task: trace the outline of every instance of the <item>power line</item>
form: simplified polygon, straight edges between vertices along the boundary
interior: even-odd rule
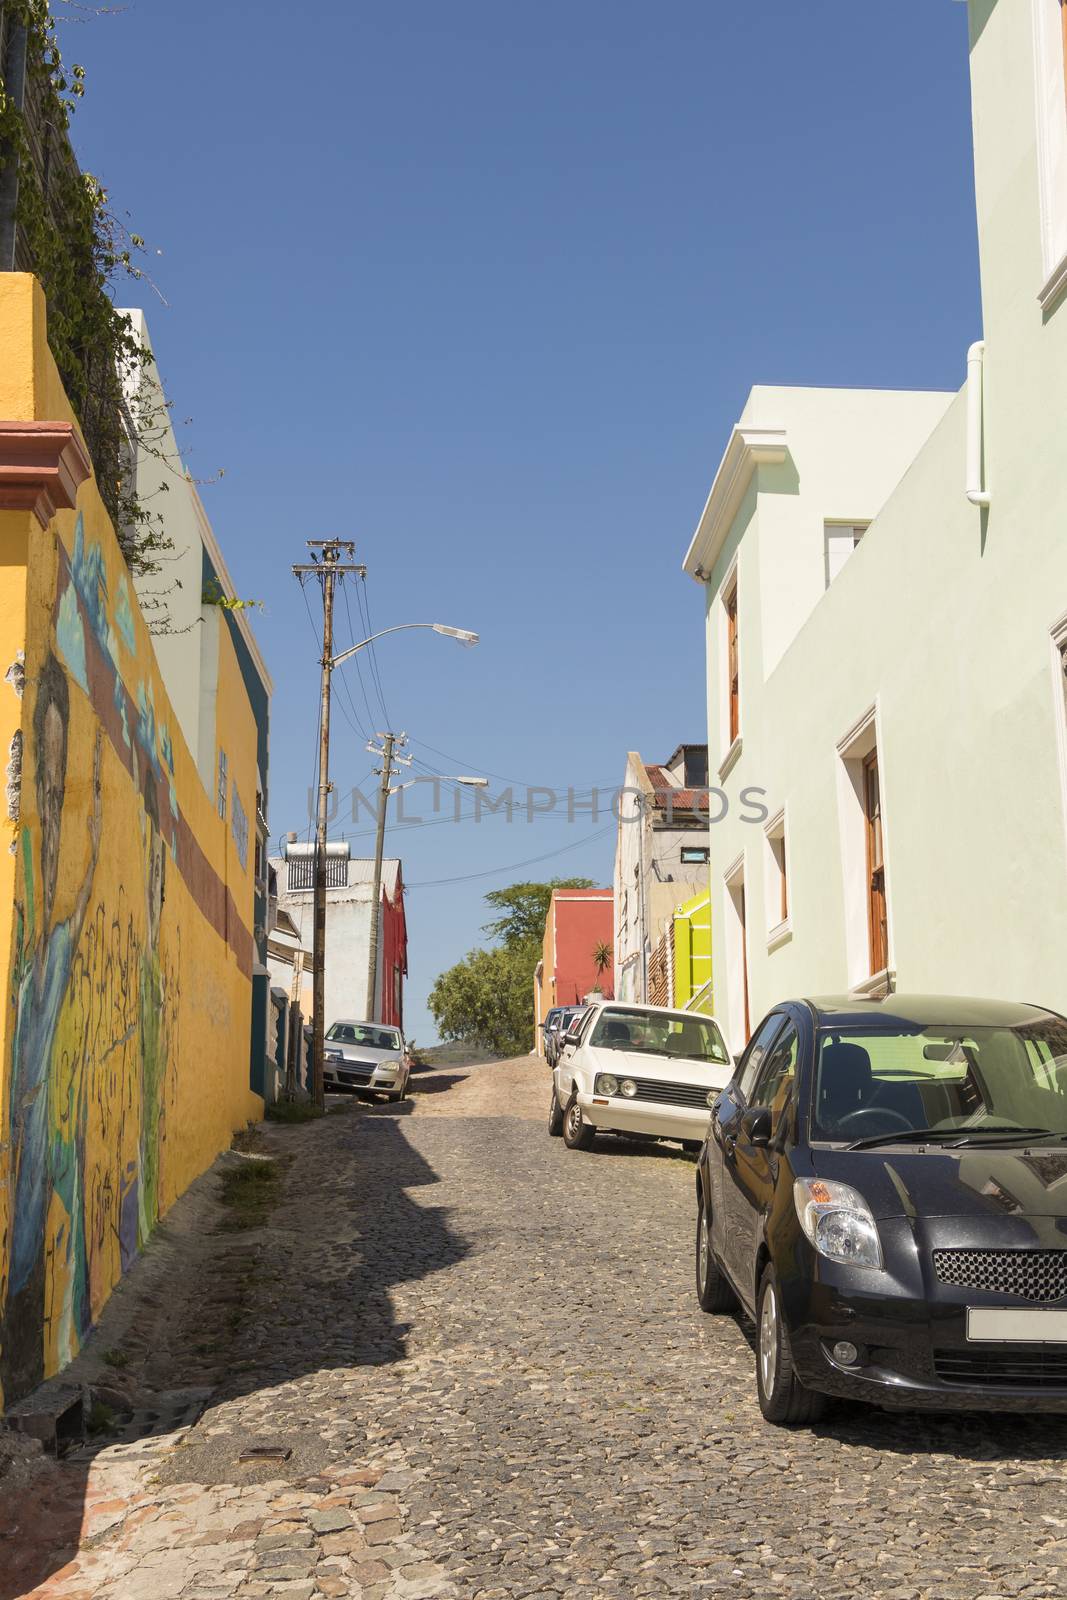
[[[365,743],[369,735],[367,729],[363,728],[356,713],[355,706],[351,699],[351,694],[348,690],[352,712],[351,716],[346,709],[342,699],[338,699],[337,703],[342,714],[354,733]],[[322,654],[322,642],[312,614],[304,583],[301,581],[300,588],[319,653]],[[372,722],[374,717],[369,717]]]
[[[392,723],[384,697],[378,665],[375,645],[371,644],[369,648],[370,666],[381,706],[386,728],[390,728]],[[371,637],[374,632],[371,617],[368,592],[365,575],[357,594],[357,600],[365,613],[366,629],[366,637]]]
[[[409,889],[443,886],[490,877],[544,861],[580,847],[586,846],[615,831],[614,826],[609,826],[586,838],[531,858],[503,865],[484,871],[435,880],[425,880],[405,885]]]
[[[351,658],[355,666],[367,715],[368,727],[372,728],[375,721],[368,696],[359,654],[358,653]],[[351,614],[347,588],[342,584],[342,590],[349,630],[350,643],[354,645],[358,642],[354,623]]]
[[[472,772],[492,777],[503,783],[528,789],[546,787],[540,784],[533,784],[498,773],[472,762],[465,762],[464,759],[444,751],[414,736],[409,736],[410,742],[431,751],[449,762],[454,763]],[[590,786],[590,788],[575,792],[575,799],[590,795],[594,788],[599,792],[609,793],[623,786],[610,779]],[[430,764],[415,758],[432,771],[436,770]]]

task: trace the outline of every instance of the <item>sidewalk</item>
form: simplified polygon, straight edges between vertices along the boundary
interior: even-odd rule
[[[90,1384],[111,1403],[101,1420],[121,1430],[58,1462],[20,1443],[17,1459],[0,1484],[0,1600],[31,1595],[37,1600],[228,1600],[232,1596],[308,1600],[315,1596],[361,1596],[363,1600],[422,1600],[456,1593],[421,1550],[405,1511],[404,1492],[416,1479],[402,1451],[353,1419],[376,1367],[403,1354],[403,1331],[393,1327],[387,1289],[394,1270],[408,1277],[455,1260],[455,1248],[428,1208],[417,1224],[425,1246],[421,1261],[390,1262],[387,1241],[364,1229],[351,1192],[361,1135],[368,1120],[388,1115],[388,1126],[373,1129],[376,1144],[390,1146],[394,1192],[378,1196],[401,1214],[415,1205],[403,1191],[427,1179],[398,1125],[411,1106],[380,1108],[345,1101],[327,1120],[295,1126],[264,1124],[244,1154],[229,1154],[182,1199],[109,1305],[88,1347],[63,1377]],[[230,1173],[266,1158],[279,1162],[285,1181],[266,1225],[246,1229],[223,1197]],[[429,1102],[438,1081],[427,1076],[424,1091]]]

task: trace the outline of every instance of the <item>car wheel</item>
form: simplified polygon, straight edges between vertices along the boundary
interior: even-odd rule
[[[696,1237],[696,1285],[698,1302],[702,1311],[709,1313],[720,1313],[736,1308],[736,1298],[726,1279],[721,1272],[712,1252],[707,1214],[702,1194],[698,1201]]]
[[[757,1392],[761,1412],[767,1421],[780,1425],[801,1425],[816,1422],[825,1410],[826,1396],[803,1387],[793,1369],[789,1336],[781,1312],[780,1295],[773,1267],[767,1266],[761,1281],[757,1308],[756,1331]]]
[[[569,1149],[588,1150],[594,1145],[596,1129],[585,1120],[581,1107],[575,1098],[568,1107],[563,1116],[562,1136],[565,1144]]]
[[[548,1121],[548,1132],[551,1137],[560,1137],[563,1131],[564,1115],[553,1083],[551,1090],[551,1097]]]
[[[401,1102],[406,1098],[407,1090],[407,1081],[405,1080],[397,1090],[389,1092],[385,1097],[388,1103],[397,1103]]]
[[[692,1154],[698,1154],[703,1147],[702,1141],[690,1140],[682,1140],[681,1145],[684,1152]]]

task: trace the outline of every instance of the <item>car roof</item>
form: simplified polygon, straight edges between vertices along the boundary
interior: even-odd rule
[[[806,1002],[815,1013],[817,1025],[825,1029],[857,1027],[890,1031],[900,1027],[935,1026],[1016,1027],[1033,1024],[1039,1020],[1057,1016],[1045,1008],[1022,1002],[995,1000],[973,997],[920,994],[911,995],[894,993],[881,1000],[846,995],[813,997]]]
[[[388,1029],[398,1032],[402,1031],[399,1024],[371,1021],[364,1019],[340,1018],[330,1023],[329,1027],[344,1026],[378,1029]]]
[[[688,1011],[675,1007],[668,1007],[638,1002],[627,1002],[611,1000],[602,1000],[594,1003],[617,1010],[643,1014],[650,1013],[670,1016],[691,1018],[696,1020],[715,1023],[716,1026],[720,1026],[716,1018],[705,1013]]]

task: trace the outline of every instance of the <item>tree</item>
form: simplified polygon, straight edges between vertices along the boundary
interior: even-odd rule
[[[427,1001],[444,1039],[461,1041],[484,1048],[501,1057],[523,1054],[530,1049],[533,1019],[532,984],[533,972],[528,945],[472,950],[464,959],[438,977]]]
[[[596,945],[592,953],[593,962],[596,969],[598,980],[598,986],[606,970],[613,964],[613,946],[601,940]]]
[[[592,879],[572,878],[540,883],[520,883],[486,894],[486,903],[500,914],[483,929],[497,944],[494,949],[476,949],[438,977],[427,1001],[444,1038],[474,1045],[502,1056],[527,1053],[533,1036],[533,981],[552,892],[558,888],[593,888]]]
[[[489,892],[484,896],[487,904],[502,914],[485,925],[483,931],[492,938],[507,945],[532,941],[540,942],[543,936],[545,923],[552,894],[555,889],[587,889],[595,886],[592,880],[584,878],[558,878],[545,883],[521,883],[512,885],[505,889]]]

